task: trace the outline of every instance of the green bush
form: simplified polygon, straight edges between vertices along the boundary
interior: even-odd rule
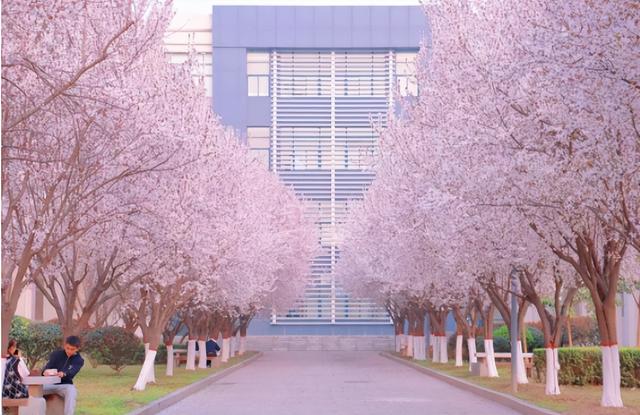
[[[589,384],[598,385],[602,385],[602,364],[601,349],[598,347],[575,347],[571,348],[558,348],[558,355],[560,367],[559,376],[559,383],[565,385],[569,384],[574,385],[584,385]],[[640,348],[628,348],[620,348],[621,384],[624,387],[640,387]],[[545,372],[545,353],[544,349],[534,349],[534,366],[536,370],[536,374],[539,381],[543,381]]]
[[[26,360],[26,363],[30,370],[34,369],[39,365],[45,362],[53,351],[61,347],[63,338],[62,330],[58,324],[48,323],[30,323],[28,329],[28,333],[25,339],[18,340],[19,346]]]
[[[16,316],[12,318],[11,326],[9,336],[10,339],[15,339],[18,343],[18,347],[20,348],[25,339],[28,339],[29,333],[29,327],[31,323],[29,319],[20,316]]]
[[[136,363],[136,358],[141,346],[140,338],[120,327],[114,326],[110,326],[91,330],[84,337],[84,350],[94,359],[99,363],[107,365],[119,373],[126,365]],[[144,346],[142,350],[144,355]]]
[[[494,345],[494,351],[498,353],[507,353],[511,351],[509,333],[506,324],[494,329],[493,335]],[[526,336],[527,340],[527,350],[531,351],[536,348],[544,347],[543,335],[541,331],[533,327],[527,326]],[[478,352],[484,352],[484,336],[476,336],[476,348]]]
[[[595,318],[588,316],[577,316],[571,318],[572,338],[573,346],[598,346],[600,343],[600,339],[599,330]],[[560,346],[568,346],[568,330],[566,324],[562,331],[561,341]],[[542,331],[542,326],[541,322],[537,322],[533,323],[527,323],[541,331]],[[544,348],[544,345],[539,346]]]

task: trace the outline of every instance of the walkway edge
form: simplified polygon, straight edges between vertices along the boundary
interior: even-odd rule
[[[253,356],[235,365],[213,374],[207,377],[181,388],[142,407],[129,412],[127,415],[152,415],[173,405],[191,395],[203,389],[218,380],[247,365],[262,356],[262,352],[258,352]]]
[[[558,413],[534,405],[522,400],[503,393],[497,392],[458,378],[438,372],[407,360],[393,355],[388,352],[381,352],[380,355],[389,359],[410,367],[421,372],[445,382],[453,386],[493,401],[517,411],[522,414],[529,415],[559,415]]]

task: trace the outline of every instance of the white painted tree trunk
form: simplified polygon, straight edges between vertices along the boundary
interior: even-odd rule
[[[606,407],[623,407],[620,386],[620,366],[618,345],[612,346],[601,346],[602,355],[603,387],[601,406]]]
[[[431,335],[431,341],[432,363],[438,363],[439,361],[439,336],[435,336]]]
[[[456,341],[455,362],[455,366],[458,367],[462,367],[463,365],[463,335],[457,335],[456,337]]]
[[[413,343],[413,336],[411,335],[407,335],[406,338],[406,342],[407,346],[406,351],[406,356],[409,357],[413,357],[414,353],[413,348],[414,344]]]
[[[398,353],[401,351],[401,335],[395,335],[395,352]]]
[[[152,364],[150,372],[147,376],[147,383],[155,383],[156,381],[155,376],[155,372],[154,361],[152,361]],[[145,361],[149,351],[150,344],[149,343],[145,343]],[[154,360],[155,358],[155,353],[154,355]],[[157,355],[157,350],[156,353]]]
[[[145,359],[142,367],[136,382],[133,388],[134,390],[141,391],[145,390],[147,382],[148,383],[153,381],[148,380],[152,377],[154,378],[153,382],[155,382],[154,371],[154,363],[157,351],[153,350],[149,350],[145,355]]]
[[[173,345],[168,345],[166,346],[167,350],[167,361],[166,372],[166,376],[173,376],[174,362],[174,360]]]
[[[197,340],[198,346],[198,368],[206,369],[207,356],[206,349],[206,341],[202,340]]]
[[[188,370],[196,370],[196,349],[195,351],[196,340],[193,340],[189,339],[187,345],[187,359],[185,369]]]
[[[517,342],[517,362],[516,360],[517,368],[517,384],[528,384],[528,379],[526,374],[526,370],[525,366],[522,345],[522,343],[519,339]]]
[[[230,356],[231,338],[223,338],[222,345],[221,362],[226,362],[229,360]]]
[[[493,344],[493,339],[485,339],[484,342],[486,357],[488,373],[487,377],[499,377],[496,365]]]
[[[413,336],[413,359],[423,361],[427,359],[426,354],[426,340],[424,336]]]
[[[241,356],[245,354],[246,350],[246,340],[247,340],[246,336],[242,336],[241,334],[239,342],[239,348],[238,352],[239,356]]]
[[[440,336],[439,339],[439,362],[442,363],[448,363],[448,354],[447,341],[447,337],[445,336]]]
[[[468,350],[469,354],[469,371],[472,371],[472,365],[473,363],[477,363],[476,349],[476,345],[475,338],[468,338],[467,341]]]
[[[558,372],[560,368],[558,360],[558,348],[545,348],[545,354],[546,368],[545,375],[546,379],[545,394],[548,395],[559,395],[560,391],[558,377]]]
[[[403,334],[401,334],[400,336],[399,334],[400,340],[400,349],[403,356],[406,356],[407,354],[407,336]]]
[[[435,337],[434,335],[430,333],[429,336],[429,348],[431,349],[432,355],[434,354],[435,346]]]

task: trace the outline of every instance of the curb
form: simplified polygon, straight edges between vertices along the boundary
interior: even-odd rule
[[[201,390],[222,378],[243,367],[262,356],[262,352],[257,352],[255,355],[235,365],[213,374],[181,388],[140,408],[131,411],[126,415],[152,415],[171,406],[189,396]]]
[[[517,398],[476,385],[470,382],[441,373],[435,370],[424,367],[412,362],[393,355],[387,352],[381,352],[380,355],[384,357],[397,362],[445,382],[455,387],[472,393],[495,402],[526,415],[559,415],[558,413],[539,407]]]

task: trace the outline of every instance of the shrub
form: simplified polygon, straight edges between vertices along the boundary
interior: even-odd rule
[[[507,353],[511,351],[509,333],[506,324],[494,329],[493,335],[494,345],[494,351],[498,353]],[[544,346],[543,336],[541,331],[534,327],[527,325],[526,337],[527,339],[527,350],[530,351],[536,348],[539,348]],[[484,352],[484,336],[476,336],[476,348],[478,352]]]
[[[26,360],[26,363],[30,370],[35,369],[39,364],[44,362],[53,351],[60,348],[62,344],[63,336],[62,331],[59,325],[50,323],[30,323],[28,327],[28,333],[26,338],[18,340],[20,349],[21,349]]]
[[[588,316],[571,317],[572,336],[573,346],[596,346],[600,344],[600,336],[596,320],[592,317]],[[563,329],[561,339],[561,346],[568,346],[568,331],[566,325]],[[539,321],[535,323],[527,323],[542,332],[542,325]],[[542,345],[538,347],[544,347],[543,343]]]
[[[27,338],[28,340],[29,332],[30,320],[24,317],[19,316],[15,316],[12,320],[11,325],[9,336],[10,339],[14,339],[18,342],[18,346],[20,349]],[[6,347],[8,343],[7,341],[5,345],[4,343],[3,347]],[[3,349],[3,354],[5,351]]]
[[[85,343],[84,348],[89,355],[99,363],[107,365],[118,373],[128,364],[136,363],[136,356],[140,349],[141,343],[138,337],[120,327],[113,326],[95,329],[88,332],[85,336]]]
[[[560,365],[559,378],[559,384],[583,385],[587,384],[602,385],[602,366],[601,349],[598,347],[574,347],[572,348],[558,348],[558,356]],[[624,387],[640,387],[640,348],[620,348],[621,384]],[[534,349],[534,366],[536,370],[536,374],[539,381],[543,381],[545,372],[545,353],[544,349]]]

